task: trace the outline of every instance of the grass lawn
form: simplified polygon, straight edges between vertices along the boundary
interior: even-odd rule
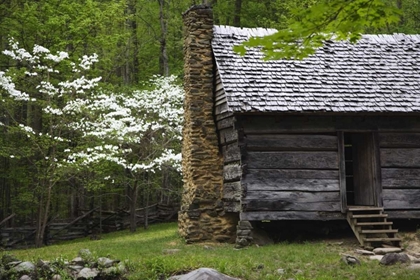
[[[188,245],[177,235],[177,223],[152,225],[148,230],[139,229],[135,234],[124,231],[103,235],[101,240],[92,241],[87,238],[66,242],[37,249],[17,250],[6,252],[0,252],[0,254],[10,253],[23,260],[51,260],[60,256],[69,260],[75,257],[80,249],[87,248],[95,255],[99,257],[106,256],[121,260],[129,260],[130,273],[127,279],[161,279],[173,275],[187,272],[200,267],[211,267],[231,276],[249,280],[270,279],[379,279],[420,279],[420,271],[408,270],[405,265],[383,266],[377,261],[371,261],[366,257],[358,256],[363,264],[355,267],[349,266],[340,261],[341,253],[349,253],[355,255],[354,251],[357,247],[353,241],[341,243],[337,240],[329,241],[321,240],[299,243],[282,243],[260,247],[254,246],[236,251],[232,244],[198,244]],[[181,250],[171,254],[163,251],[167,249],[178,249]],[[277,269],[284,269],[284,274],[279,274]]]

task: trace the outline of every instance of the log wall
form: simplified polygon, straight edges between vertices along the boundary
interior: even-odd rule
[[[416,116],[322,116],[288,115],[279,116],[269,115],[245,115],[237,118],[236,125],[239,132],[239,145],[243,147],[241,160],[242,168],[242,185],[243,192],[241,220],[293,220],[310,219],[314,220],[343,219],[340,209],[342,202],[346,203],[340,195],[340,187],[339,172],[340,160],[337,146],[338,140],[336,136],[338,132],[369,132],[376,131],[378,136],[380,170],[383,206],[391,218],[420,218],[420,118]]]
[[[392,218],[420,218],[420,134],[415,132],[409,132],[405,133],[402,132],[398,133],[379,133],[380,157],[382,178],[383,198],[383,203],[385,208]]]
[[[310,126],[307,130],[299,125],[291,127],[289,123],[280,121],[269,117],[255,117],[251,122],[246,119],[239,120],[238,125],[243,131],[243,136],[239,138],[239,145],[245,147],[242,151],[242,162],[243,166],[242,183],[244,190],[241,218],[243,220],[316,220],[342,219],[340,194],[338,141],[336,135],[332,132],[314,132]]]
[[[215,80],[215,109],[217,126],[219,138],[220,149],[223,155],[223,196],[224,208],[226,212],[240,213],[241,209],[241,202],[243,193],[243,189],[241,183],[242,172],[241,155],[240,148],[238,144],[238,132],[235,128],[235,118],[232,112],[227,111],[227,100],[218,71],[216,69]]]

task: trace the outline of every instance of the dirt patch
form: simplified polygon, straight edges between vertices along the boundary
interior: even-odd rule
[[[402,239],[402,246],[404,250],[408,253],[413,254],[420,254],[420,242],[419,238],[420,233],[416,231],[414,232],[407,232],[399,233],[399,237]]]

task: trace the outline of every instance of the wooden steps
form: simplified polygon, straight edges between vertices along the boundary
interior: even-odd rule
[[[383,226],[387,225],[391,225],[394,223],[392,222],[358,222],[354,225],[359,226],[370,226],[383,225]]]
[[[396,237],[394,238],[365,238],[364,241],[367,242],[380,242],[393,241],[391,242],[397,241],[401,241],[401,239]]]
[[[371,214],[369,215],[352,215],[352,218],[358,219],[363,218],[385,218],[389,216],[386,214]]]
[[[401,239],[396,236],[398,230],[392,228],[393,223],[387,220],[388,215],[384,213],[384,209],[379,207],[356,206],[354,207],[349,207],[347,213],[347,220],[360,244],[364,247],[378,247],[385,243],[389,244],[393,246],[400,247]]]
[[[398,230],[396,229],[383,229],[379,230],[361,230],[361,233],[369,234],[370,233],[398,233]]]

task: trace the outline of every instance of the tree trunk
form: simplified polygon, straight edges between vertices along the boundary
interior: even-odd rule
[[[234,17],[233,22],[233,26],[235,26],[240,27],[241,15],[242,0],[235,0]]]
[[[167,44],[166,40],[167,36],[167,20],[165,17],[165,11],[166,5],[165,0],[158,0],[160,10],[159,11],[159,17],[161,29],[160,48],[160,55],[159,62],[160,70],[160,74],[164,76],[169,76],[169,65],[167,51]]]
[[[10,179],[6,178],[6,176],[5,176],[1,178],[0,183],[0,215],[0,220],[2,220],[7,216],[11,214],[11,200]],[[5,174],[9,174],[10,167],[9,160],[8,158],[4,157],[2,161],[2,169],[4,173]]]
[[[41,194],[38,198],[38,212],[36,225],[35,242],[35,246],[37,247],[41,247],[43,242],[42,222],[43,212],[43,197]]]
[[[145,202],[144,221],[144,229],[148,229],[148,220],[149,208],[148,210],[149,202],[149,195],[150,181],[149,174],[146,173],[146,187],[144,191],[145,193]]]
[[[45,244],[46,236],[45,234],[48,223],[49,212],[51,201],[52,188],[52,184],[50,183],[47,190],[45,202],[44,204],[44,198],[42,194],[40,197],[39,203],[38,218],[36,231],[35,242],[35,246],[37,247],[41,247]]]
[[[124,84],[129,85],[138,82],[139,66],[138,56],[139,44],[137,34],[137,23],[135,19],[136,11],[136,1],[132,0],[128,0],[127,5],[126,14],[128,15],[129,19],[126,21],[129,32],[131,34],[126,46],[125,61],[125,66],[122,75]]]
[[[129,188],[130,192],[130,232],[135,232],[137,227],[136,211],[138,195],[138,181],[137,178],[134,182],[133,186]]]
[[[405,19],[403,14],[401,14],[400,17],[399,26],[404,26],[405,24]],[[397,8],[401,10],[402,10],[402,2],[404,1],[400,0],[397,0],[396,3]]]
[[[219,13],[214,13],[213,18],[214,16],[214,25],[220,25],[220,20],[218,14]],[[217,4],[217,0],[213,0],[208,3],[212,6],[216,6]],[[205,4],[204,2],[203,0],[203,4]]]

